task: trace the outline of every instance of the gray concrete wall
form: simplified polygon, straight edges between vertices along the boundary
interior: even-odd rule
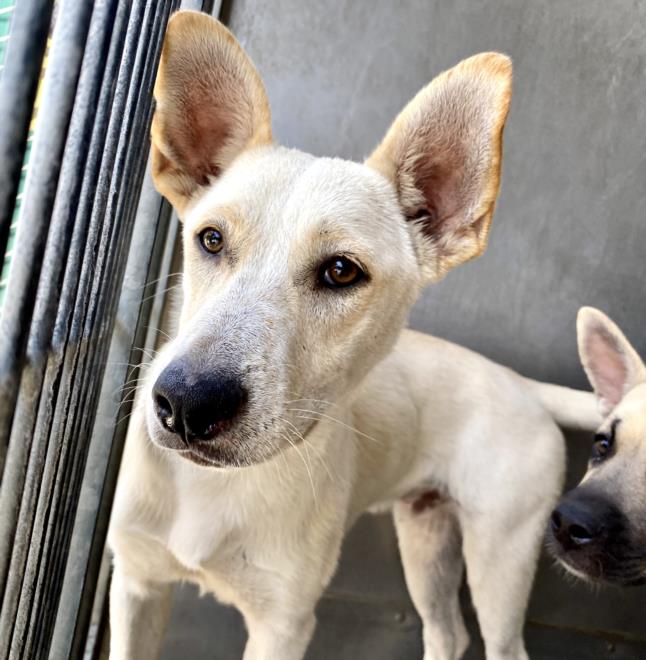
[[[646,180],[646,3],[640,0],[365,0],[306,1],[300,0],[233,0],[229,17],[232,28],[252,57],[265,80],[273,109],[275,133],[280,142],[319,154],[361,159],[374,147],[400,108],[433,76],[467,56],[486,49],[507,52],[514,61],[514,98],[505,137],[502,190],[488,250],[482,258],[454,271],[440,285],[429,288],[413,312],[412,326],[457,341],[533,377],[582,386],[586,383],[576,355],[574,318],[583,303],[600,307],[620,324],[642,353],[646,353],[646,214],[642,197]]]

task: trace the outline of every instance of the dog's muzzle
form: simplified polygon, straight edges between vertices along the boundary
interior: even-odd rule
[[[215,442],[222,433],[231,427],[235,419],[240,415],[248,400],[248,393],[239,377],[225,371],[220,372],[196,373],[179,360],[170,363],[159,376],[153,387],[152,396],[156,415],[165,430],[179,437],[186,448],[205,441]]]
[[[553,553],[566,567],[579,576],[594,580],[625,585],[641,584],[645,575],[643,558],[633,549],[629,534],[629,526],[625,517],[607,496],[593,492],[585,487],[579,487],[566,494],[552,514],[550,521],[551,549]]]

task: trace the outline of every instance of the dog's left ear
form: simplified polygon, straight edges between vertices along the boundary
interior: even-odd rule
[[[154,91],[156,106],[152,127],[152,168],[155,185],[176,209],[181,217],[188,201],[197,196],[242,152],[252,147],[270,143],[272,139],[269,103],[261,80],[253,64],[231,33],[219,22],[203,13],[183,10],[173,15],[168,24]]]
[[[602,414],[606,415],[618,404],[628,391],[637,385],[646,381],[646,366],[628,340],[616,324],[599,310],[591,307],[581,307],[577,317],[577,335],[580,358],[588,378],[600,401]]]
[[[418,93],[399,115],[374,153],[367,159],[366,164],[384,174],[395,186],[403,212],[412,225],[422,269],[427,279],[438,280],[451,268],[480,255],[485,249],[499,186],[503,129],[511,98],[511,61],[507,56],[496,53],[483,53],[465,60],[436,78]]]

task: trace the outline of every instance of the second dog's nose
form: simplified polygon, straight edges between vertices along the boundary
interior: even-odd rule
[[[588,502],[582,499],[570,499],[566,497],[552,513],[550,524],[553,536],[565,550],[590,544],[601,535],[603,528],[599,515],[594,506],[594,502]]]
[[[210,440],[216,437],[226,424],[236,417],[248,399],[247,392],[238,378],[228,373],[216,373],[193,375],[184,365],[171,363],[158,377],[152,391],[156,413],[163,426],[168,430],[181,436],[187,444],[199,440]]]
[[[551,524],[552,530],[557,540],[564,546],[581,545],[585,545],[594,539],[596,534],[592,531],[585,524],[573,522],[564,516],[562,512],[556,510],[552,513],[551,520]]]

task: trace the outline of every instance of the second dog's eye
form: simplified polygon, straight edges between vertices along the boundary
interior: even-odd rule
[[[364,278],[365,274],[361,267],[353,261],[346,257],[338,256],[330,259],[322,264],[319,270],[318,275],[319,283],[326,287],[334,289],[347,287],[357,283]]]
[[[597,433],[594,437],[591,460],[594,463],[599,463],[608,457],[614,445],[617,426],[619,425],[620,421],[619,419],[615,419],[612,424],[609,432],[605,432]]]
[[[200,242],[204,250],[212,254],[218,253],[223,248],[223,238],[221,232],[214,228],[205,228],[199,235]]]
[[[595,434],[592,452],[592,460],[599,461],[606,457],[612,446],[612,436],[603,433]]]

